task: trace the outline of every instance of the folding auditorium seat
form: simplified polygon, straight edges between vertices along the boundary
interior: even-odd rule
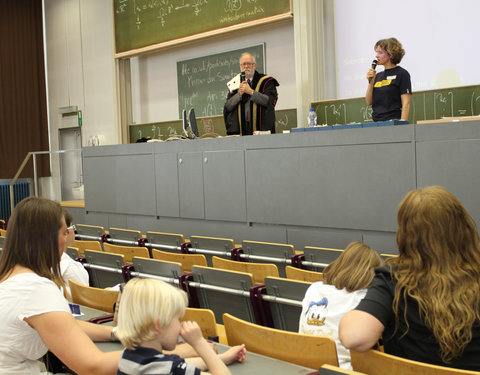
[[[191,296],[192,301],[198,298],[198,307],[203,308],[210,309],[214,312],[217,323],[222,323],[222,314],[228,313],[251,322],[255,322],[255,316],[250,299],[250,289],[253,284],[253,278],[251,274],[247,273],[216,269],[208,267],[198,266],[192,266],[192,272],[193,280],[185,280],[185,287]]]
[[[75,224],[76,239],[83,240],[99,241],[103,241],[103,237],[105,233],[104,227],[100,226],[89,225],[83,224]]]
[[[275,329],[254,324],[243,320],[228,314],[224,314],[223,318],[228,344],[232,346],[245,343],[247,351],[256,353],[288,362],[318,370],[322,365],[327,364],[338,366],[338,360],[335,342],[332,338],[325,336],[321,336],[302,334]]]
[[[67,255],[69,255],[73,260],[77,260],[79,257],[79,249],[75,247],[67,247],[66,251],[65,251]]]
[[[132,263],[132,257],[139,257],[150,258],[150,254],[148,248],[135,246],[116,245],[108,243],[104,243],[103,246],[105,252],[123,255],[126,263]]]
[[[291,259],[295,252],[294,246],[290,244],[271,243],[255,241],[242,241],[242,253],[238,254],[240,258],[248,262],[265,263],[273,263],[277,265],[280,277],[286,277],[285,266],[291,264]]]
[[[205,256],[201,254],[187,254],[179,253],[179,254],[161,251],[153,248],[152,253],[152,258],[155,259],[172,262],[177,262],[181,264],[181,273],[190,273],[192,265],[207,266],[207,262]]]
[[[178,234],[158,232],[146,231],[146,241],[145,245],[151,249],[156,249],[168,252],[177,253],[182,253],[182,246],[185,242],[185,238],[182,234]]]
[[[85,261],[84,266],[89,271],[90,277],[90,285],[94,287],[101,288],[111,287],[128,281],[128,277],[123,275],[126,275],[124,255],[89,250],[85,250]]]
[[[254,300],[260,310],[263,311],[263,320],[262,324],[273,328],[295,332],[298,332],[298,328],[299,320],[302,309],[302,301],[308,288],[312,284],[307,282],[273,277],[265,277],[265,288],[259,287],[254,297]]]
[[[159,279],[176,286],[179,286],[179,278],[182,273],[181,268],[181,264],[176,262],[172,262],[146,258],[142,257],[133,257],[132,262],[134,267],[134,271],[130,271],[130,277],[153,278]]]
[[[262,263],[252,263],[240,261],[236,261],[230,260],[225,259],[214,256],[212,259],[213,267],[219,269],[224,269],[233,271],[251,273],[254,280],[254,284],[262,283],[263,285],[265,277],[270,276],[275,277],[279,277],[278,267],[274,264]]]
[[[84,251],[87,250],[91,250],[103,252],[103,248],[101,242],[97,241],[83,240],[75,240],[73,244],[72,243],[72,247],[78,248],[80,257],[84,257]]]
[[[336,249],[319,247],[305,246],[304,249],[304,260],[300,263],[304,266],[309,270],[317,272],[323,272],[324,268],[326,267],[335,260],[342,254],[344,250],[340,249]]]
[[[463,375],[478,374],[478,372],[458,369],[428,364],[394,356],[386,353],[374,350],[370,350],[365,352],[358,352],[351,349],[351,361],[353,369],[360,372],[371,375],[395,374],[410,375]]]
[[[323,281],[323,273],[319,272],[311,271],[298,268],[297,267],[287,266],[286,269],[286,275],[287,279],[303,281],[311,283],[319,281]]]
[[[196,253],[205,255],[207,262],[208,266],[212,266],[211,256],[216,256],[228,259],[231,259],[231,253],[235,246],[234,239],[212,237],[196,236],[190,236],[190,245],[188,251],[190,253]]]
[[[72,297],[72,301],[75,303],[111,313],[113,313],[114,309],[114,305],[118,299],[119,291],[115,290],[104,289],[86,286],[78,283],[71,279],[70,278],[69,283]]]
[[[215,318],[213,311],[208,309],[194,308],[187,308],[184,316],[182,317],[181,321],[193,321],[197,322],[201,329],[204,338],[213,340],[216,336],[218,338],[218,342],[225,345],[228,345],[226,338],[224,326],[216,323]]]
[[[107,242],[113,244],[131,246],[138,246],[138,241],[142,238],[142,234],[139,230],[134,230],[115,228],[110,228],[108,235]]]

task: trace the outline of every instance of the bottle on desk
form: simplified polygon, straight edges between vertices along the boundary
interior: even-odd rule
[[[313,107],[311,107],[307,117],[307,121],[308,127],[313,127],[317,125],[317,115]]]

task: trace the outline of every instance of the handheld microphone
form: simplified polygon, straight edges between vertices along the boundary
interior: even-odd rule
[[[371,67],[372,69],[376,69],[376,68],[378,61],[379,60],[375,59],[372,62]],[[372,78],[369,78],[369,83],[371,82]]]
[[[240,74],[240,82],[241,82],[245,81],[246,77],[245,71],[242,71]]]

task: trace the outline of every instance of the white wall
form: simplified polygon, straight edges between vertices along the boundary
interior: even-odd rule
[[[381,38],[396,37],[403,44],[406,54],[400,65],[409,71],[412,81],[412,91],[458,86],[480,84],[480,72],[478,68],[479,51],[476,33],[480,4],[479,0],[381,0],[336,0],[336,22],[337,38],[339,97],[347,97],[364,96],[367,85],[366,74],[375,56],[373,44]],[[384,67],[377,67],[378,72]]]
[[[276,109],[296,108],[295,69],[293,25],[292,21],[279,24],[273,24],[246,31],[240,31],[224,36],[166,50],[132,59],[132,91],[133,121],[137,123],[144,123],[167,120],[178,119],[177,74],[177,61],[209,55],[226,51],[245,48],[256,44],[265,43],[266,73],[276,78],[280,84],[278,91],[279,97]],[[228,91],[225,87],[225,96]]]
[[[75,122],[62,120],[58,108],[68,106],[77,106],[83,112],[82,145],[86,147],[94,135],[102,145],[119,143],[119,133],[116,123],[116,100],[112,5],[110,1],[84,0],[44,0],[47,67],[47,74],[50,138],[51,150],[59,150],[58,130],[63,127],[75,126]],[[60,200],[60,170],[58,156],[53,156],[52,161],[52,178],[41,180],[41,195]]]
[[[113,23],[112,6],[110,1],[85,0],[45,0],[45,6],[47,57],[50,123],[54,150],[58,144],[57,138],[58,128],[62,126],[58,108],[71,105],[76,105],[83,111],[82,145],[87,145],[89,137],[98,136],[101,144],[117,144],[118,140],[116,125],[115,108],[116,95],[115,90],[115,70],[113,36]]]

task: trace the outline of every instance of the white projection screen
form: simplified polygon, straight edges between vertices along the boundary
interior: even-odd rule
[[[394,36],[402,43],[406,53],[400,65],[409,71],[412,81],[412,90],[416,91],[440,88],[480,84],[480,0],[335,0],[336,41],[337,63],[338,97],[343,98],[364,96],[367,85],[365,76],[375,56],[374,45],[377,40]],[[379,66],[376,71],[383,70]]]

